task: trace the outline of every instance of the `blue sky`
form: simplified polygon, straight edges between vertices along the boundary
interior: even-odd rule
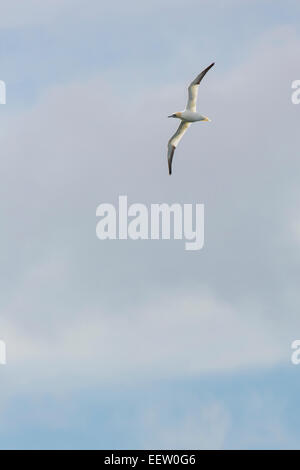
[[[47,1],[25,0],[20,8],[17,1],[0,2],[1,21],[0,78],[7,84],[7,104],[0,107],[1,171],[1,255],[0,338],[7,342],[7,366],[0,366],[0,449],[47,448],[272,448],[299,448],[298,409],[299,369],[290,362],[292,340],[299,338],[300,207],[298,134],[300,106],[291,104],[291,82],[300,78],[299,54],[300,42],[298,1],[201,1],[127,2],[74,1]],[[185,252],[180,241],[100,242],[95,236],[95,209],[102,202],[116,202],[119,194],[127,194],[130,202],[204,203],[206,208],[205,247],[198,254]],[[192,129],[178,149],[171,181],[166,170],[166,143],[175,126],[165,117],[185,105],[187,83],[212,60],[216,63],[199,90],[199,107],[213,120],[209,126]]]
[[[291,366],[284,369],[273,370],[261,373],[234,374],[218,377],[207,376],[197,380],[146,382],[130,387],[92,390],[73,393],[66,403],[65,399],[46,394],[33,401],[30,397],[16,396],[15,406],[3,417],[11,422],[2,438],[2,447],[12,449],[18,446],[31,449],[40,448],[76,449],[115,448],[129,449],[133,446],[140,448],[160,448],[162,444],[166,447],[201,448],[201,439],[206,448],[238,448],[259,449],[298,448],[298,433],[297,400],[299,393],[299,384]],[[52,420],[52,412],[55,416],[59,412],[62,418]],[[18,422],[18,428],[13,424]]]

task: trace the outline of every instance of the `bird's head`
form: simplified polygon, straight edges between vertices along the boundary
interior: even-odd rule
[[[177,113],[174,113],[168,116],[169,119],[170,117],[173,118],[180,118],[181,114],[180,112],[175,112]]]

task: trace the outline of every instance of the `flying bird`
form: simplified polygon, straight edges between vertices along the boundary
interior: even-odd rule
[[[188,99],[186,107],[184,111],[174,113],[167,117],[177,118],[181,120],[181,122],[175,134],[171,137],[168,143],[168,159],[169,175],[173,174],[172,173],[172,162],[175,150],[179,142],[188,128],[193,122],[200,121],[210,121],[210,119],[196,112],[196,104],[198,92],[198,88],[201,81],[206,74],[214,65],[214,63],[212,63],[197,76],[191,83],[188,88]]]

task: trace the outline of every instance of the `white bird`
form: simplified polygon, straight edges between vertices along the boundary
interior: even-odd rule
[[[201,81],[205,75],[214,65],[213,63],[202,71],[191,83],[188,88],[188,99],[187,104],[185,110],[181,112],[177,112],[167,117],[179,118],[181,122],[176,132],[171,138],[168,143],[168,158],[169,174],[172,175],[172,162],[175,150],[179,142],[188,128],[192,122],[201,121],[210,121],[210,119],[196,112],[196,104],[198,92],[198,88]]]

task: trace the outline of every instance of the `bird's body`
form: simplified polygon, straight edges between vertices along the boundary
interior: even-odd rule
[[[177,118],[178,118],[183,121],[192,123],[193,122],[207,120],[205,121],[209,120],[209,119],[199,113],[189,110],[185,109],[187,110],[185,110],[181,112],[175,113]]]
[[[213,62],[212,64],[200,73],[193,81],[188,88],[188,101],[185,110],[180,112],[175,113],[167,117],[179,118],[181,122],[176,132],[171,138],[168,143],[168,158],[169,174],[172,175],[172,162],[175,150],[179,142],[188,128],[193,122],[202,121],[210,121],[210,119],[196,112],[196,104],[198,92],[198,87],[202,79],[208,71],[214,64]]]

